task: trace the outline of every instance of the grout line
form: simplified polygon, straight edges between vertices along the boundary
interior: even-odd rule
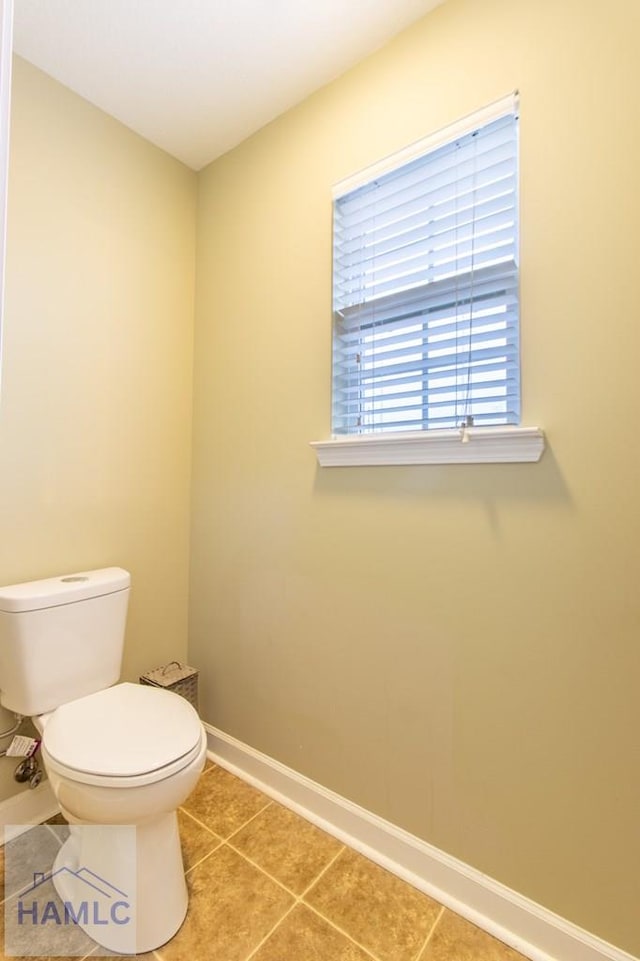
[[[206,860],[219,850],[225,843],[224,841],[220,840],[218,844],[197,861],[187,870],[185,870],[185,878],[197,867],[198,867]]]
[[[21,886],[14,890],[9,892],[5,888],[4,897],[1,904],[6,908],[7,902],[18,898],[26,893],[33,888],[33,881],[25,881],[23,886]]]
[[[266,811],[274,802],[273,800],[264,795],[267,802],[263,807],[237,828],[232,831],[224,840],[228,842],[253,821]]]
[[[278,928],[294,909],[297,905],[297,899],[286,911],[284,914],[262,940],[250,952],[244,961],[250,961],[265,943],[268,941]]]
[[[343,844],[325,866],[302,893],[298,895],[245,854],[227,841],[226,845],[264,875],[292,896],[294,900],[291,906],[268,933],[252,951],[244,961],[250,961],[261,947],[265,944],[296,907],[302,906],[308,909],[367,955],[373,961],[380,961],[379,958],[331,920],[303,899],[337,860],[347,847]]]
[[[184,870],[185,877],[196,867],[201,864],[224,844],[224,840],[204,824],[183,808],[178,808],[179,811],[190,819],[201,828],[211,835],[212,840],[216,842],[214,847],[188,868]],[[183,855],[183,864],[184,862],[184,853]]]
[[[276,884],[292,896],[297,902],[301,902],[304,897],[307,893],[319,880],[345,849],[344,844],[330,860],[314,879],[304,890],[301,894],[298,894],[269,872],[245,853],[232,844],[230,840],[226,840],[225,845],[231,849]]]
[[[49,832],[55,839],[58,843],[59,847],[62,847],[66,840],[61,838],[58,832],[53,829],[56,828],[61,828],[68,827],[68,825],[52,825],[46,822],[42,826],[47,828]]]
[[[319,881],[345,850],[347,846],[342,845],[335,855],[330,860],[317,876],[305,889],[299,897],[301,901],[307,894]]]
[[[264,795],[266,801],[265,805],[258,811],[230,833],[226,836],[220,835],[184,807],[180,807],[178,810],[188,815],[191,819],[216,837],[220,839],[221,843],[229,840],[261,814],[271,805],[274,803],[273,800]]]
[[[305,901],[302,904],[331,927],[337,931],[374,961],[381,961],[381,959],[357,940],[351,935],[337,924],[331,919],[323,914],[312,905]]]
[[[186,814],[200,827],[204,829],[214,837],[221,843],[224,843],[225,838],[219,835],[210,828],[203,822],[185,810],[181,808],[182,813]]]
[[[303,900],[309,892],[336,861],[344,851],[348,849],[348,845],[343,845],[342,847],[297,900],[301,903],[351,942],[375,961],[379,961],[378,957],[374,954],[372,950],[366,947],[329,917],[309,902]],[[433,924],[428,933],[426,938],[415,957],[414,961],[419,961],[420,957],[432,935],[435,928],[446,909],[442,906]]]
[[[271,881],[276,884],[286,892],[293,897],[295,901],[299,900],[299,896],[282,882],[275,878],[257,863],[228,841],[223,843],[231,850],[259,871]]]
[[[187,816],[197,824],[211,834],[216,838],[222,842],[224,839],[217,834],[203,822],[197,818],[187,810],[181,807],[178,810]]]
[[[25,885],[11,892],[7,892],[6,887],[4,888],[3,896],[0,900],[0,905],[5,905],[6,902],[27,892],[33,886],[33,882],[25,882]],[[41,824],[33,825],[33,828],[38,827],[45,827],[50,834],[58,843],[60,848],[63,844],[56,832],[51,829],[57,825],[50,825],[45,822]],[[5,862],[3,866],[3,884],[6,880],[6,854],[5,856]],[[6,844],[5,849],[6,852]]]
[[[89,953],[83,956],[77,956],[74,961],[88,961],[89,958],[94,957],[97,950],[102,947],[85,931],[86,938],[94,944],[94,946]],[[2,912],[6,912],[6,903],[23,895],[29,888],[18,890],[6,897],[2,903]],[[5,935],[0,941],[0,958],[4,959],[5,955],[3,949],[5,946]],[[16,955],[13,957],[42,957],[33,955]]]
[[[437,915],[436,919],[428,933],[424,942],[415,957],[414,961],[420,961],[425,950],[430,941],[433,934],[443,915],[446,909],[442,905],[441,908]]]

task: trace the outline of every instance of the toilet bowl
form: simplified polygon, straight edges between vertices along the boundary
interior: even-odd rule
[[[159,947],[174,935],[185,918],[188,898],[182,863],[176,811],[197,783],[206,757],[206,735],[196,712],[184,698],[170,692],[125,682],[60,706],[54,711],[35,720],[42,733],[42,756],[54,795],[70,825],[117,825],[134,827],[133,835],[124,833],[120,850],[113,843],[113,832],[104,831],[104,844],[100,844],[100,833],[74,831],[62,847],[57,863],[77,871],[90,863],[92,872],[116,885],[123,868],[130,872],[130,864],[123,864],[122,846],[128,847],[128,856],[135,857],[136,892],[126,892],[135,922],[135,952],[140,953]],[[101,927],[86,925],[88,934],[109,950],[131,952],[131,929],[108,924]],[[58,871],[53,880],[64,902],[67,873]]]

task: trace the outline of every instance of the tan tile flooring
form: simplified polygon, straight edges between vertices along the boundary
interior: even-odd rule
[[[523,956],[509,948],[223,769],[209,762],[195,789],[178,813],[190,902],[186,921],[170,942],[144,957],[151,961],[325,961],[524,961]],[[104,949],[95,949],[91,956],[100,956]]]

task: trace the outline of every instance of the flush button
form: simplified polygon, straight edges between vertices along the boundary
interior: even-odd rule
[[[76,575],[74,576],[69,576],[61,578],[61,582],[65,583],[69,583],[84,582],[90,579],[86,576]]]

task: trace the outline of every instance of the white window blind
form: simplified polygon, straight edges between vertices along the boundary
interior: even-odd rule
[[[334,262],[333,433],[337,435],[519,423],[518,208],[517,100],[511,96],[487,123],[485,110],[480,125],[471,118],[464,133],[334,198]]]

